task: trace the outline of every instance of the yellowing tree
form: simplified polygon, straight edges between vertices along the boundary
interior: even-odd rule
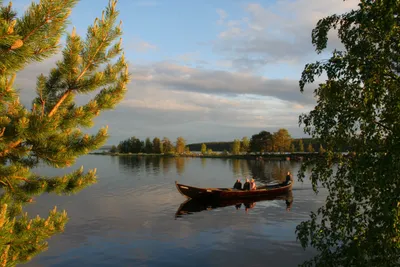
[[[315,151],[311,143],[310,142],[307,148],[307,151],[311,153],[315,152]]]
[[[238,139],[234,139],[234,142],[233,142],[231,150],[232,154],[234,154],[235,155],[240,153],[240,140]]]
[[[249,141],[248,136],[247,138],[246,136],[242,138],[240,147],[240,151],[243,152],[247,152],[245,153],[249,152],[250,148],[250,139]]]
[[[178,137],[176,143],[176,153],[181,154],[185,152],[186,141],[185,140],[183,137]]]
[[[304,146],[303,141],[301,138],[299,141],[299,152],[304,152]]]
[[[283,127],[273,134],[272,139],[274,150],[274,151],[279,152],[286,152],[290,151],[290,147],[292,140],[292,139],[287,129],[283,129]]]
[[[203,143],[202,142],[201,148],[201,152],[203,155],[207,153],[207,148],[205,144]]]

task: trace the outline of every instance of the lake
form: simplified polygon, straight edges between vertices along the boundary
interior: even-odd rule
[[[53,236],[49,241],[49,249],[35,257],[24,266],[270,266],[296,266],[315,254],[310,250],[304,251],[296,240],[295,229],[300,222],[309,218],[310,210],[314,211],[322,204],[327,194],[323,191],[315,195],[308,180],[303,183],[297,181],[297,172],[300,167],[300,162],[254,161],[213,158],[173,158],[87,155],[79,159],[73,168],[57,170],[41,167],[40,172],[47,175],[59,175],[83,165],[86,169],[97,168],[98,183],[72,196],[44,195],[35,199],[35,203],[28,205],[25,209],[32,218],[37,215],[46,216],[55,204],[59,210],[65,209],[70,219],[63,233]],[[283,180],[287,171],[292,171],[295,181],[290,200],[280,199],[257,202],[253,205],[237,207],[233,206],[221,207],[176,216],[177,211],[186,200],[176,189],[174,181],[200,187],[232,187],[236,179],[253,175],[258,185],[277,180]]]

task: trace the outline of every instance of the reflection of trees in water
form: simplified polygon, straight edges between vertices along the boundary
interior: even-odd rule
[[[236,159],[232,159],[230,162],[233,174],[234,174],[235,178],[241,179],[244,178],[249,175],[249,169],[248,164],[246,160]]]
[[[163,158],[157,157],[147,157],[125,156],[119,156],[118,159],[118,163],[126,168],[128,168],[137,171],[144,169],[146,173],[152,173],[157,175],[159,173],[161,160]]]
[[[185,162],[186,158],[182,157],[179,157],[175,158],[175,160],[176,170],[179,175],[182,175],[184,173],[185,167]]]
[[[270,175],[269,176],[267,172],[266,174],[265,162],[261,161],[251,160],[249,160],[246,162],[250,171],[250,175],[252,179],[253,178],[257,181],[265,182],[269,182],[271,180]]]
[[[249,167],[248,162],[244,160],[240,160],[241,176],[242,177],[244,178],[250,175],[250,171]]]
[[[284,180],[288,171],[291,171],[292,167],[290,162],[282,161],[265,161],[249,160],[246,161],[247,165],[247,169],[250,169],[250,175],[257,181],[264,183],[270,182],[275,180],[282,181]]]
[[[230,161],[230,159],[226,158],[220,158],[219,160],[225,164],[226,167],[226,165],[231,166],[229,165],[228,165]]]
[[[181,175],[185,172],[185,158],[177,157],[176,158],[170,157],[157,157],[159,156],[151,157],[147,156],[143,157],[129,156],[119,156],[118,159],[119,164],[125,167],[136,171],[140,171],[144,170],[146,174],[151,174],[158,175],[161,170],[165,176],[171,170],[171,166],[175,164],[175,167],[178,174]]]
[[[267,183],[275,180],[280,181],[284,180],[288,171],[292,171],[295,167],[296,162],[284,161],[263,161],[234,159],[223,159],[232,171],[233,175],[237,179],[244,179],[247,177],[253,178],[257,181],[263,183]],[[165,175],[170,172],[171,168],[175,167],[177,174],[182,175],[185,171],[185,166],[188,159],[183,157],[145,157],[121,156],[118,159],[119,164],[132,169],[143,170],[147,173],[151,173],[157,175],[161,171]],[[211,159],[201,158],[200,162],[204,170],[207,164],[207,160],[219,160],[217,159]]]
[[[160,157],[151,157],[152,161],[152,170],[154,174],[154,175],[158,175],[160,171],[161,159]]]
[[[151,169],[152,161],[152,157],[148,157],[146,156],[144,157],[144,161],[145,169],[146,173],[150,173]]]
[[[137,157],[125,156],[120,156],[119,158],[118,156],[119,164],[120,164],[126,167],[128,167],[132,169],[140,169],[141,161],[141,159]]]
[[[201,158],[201,164],[203,169],[206,168],[206,160],[208,159],[204,158]]]
[[[168,157],[161,157],[162,165],[162,170],[164,175],[165,175],[170,171],[170,167],[172,163],[172,161],[175,159]]]
[[[115,164],[118,160],[118,156],[111,156],[111,160],[112,164]]]
[[[239,176],[240,170],[240,164],[238,160],[233,159],[229,162],[230,164],[230,166],[232,170],[234,176],[237,177]]]
[[[283,162],[279,161],[279,162],[273,165],[272,172],[274,179],[280,181],[284,181],[286,177],[288,171],[290,171],[290,165],[288,164],[284,164],[287,162]]]

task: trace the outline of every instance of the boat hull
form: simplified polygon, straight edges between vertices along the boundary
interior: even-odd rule
[[[227,207],[232,206],[236,206],[236,209],[240,209],[243,205],[246,209],[250,208],[254,206],[256,202],[268,201],[277,200],[284,200],[286,203],[286,210],[290,210],[293,202],[293,196],[291,190],[287,192],[279,195],[269,195],[258,197],[250,197],[238,199],[231,198],[225,199],[212,200],[208,199],[188,199],[181,204],[176,212],[175,217],[180,217],[183,215],[191,214],[208,210]]]
[[[193,199],[237,199],[258,197],[269,196],[275,196],[280,195],[286,193],[292,189],[292,182],[288,185],[284,186],[278,185],[265,186],[260,188],[256,190],[240,190],[228,188],[201,188],[180,184],[176,182],[175,183],[178,191],[183,195],[188,198]]]

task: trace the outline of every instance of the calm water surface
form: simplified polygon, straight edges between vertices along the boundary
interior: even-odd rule
[[[309,212],[318,208],[323,202],[326,195],[322,192],[314,194],[308,181],[303,183],[297,182],[296,174],[301,164],[294,162],[266,162],[224,159],[178,158],[143,158],[102,156],[88,155],[80,159],[73,169],[83,165],[86,170],[97,167],[99,182],[73,196],[44,195],[36,199],[36,203],[24,208],[32,218],[38,214],[45,217],[55,204],[59,210],[66,209],[70,218],[64,233],[52,237],[49,241],[49,249],[35,257],[25,266],[296,266],[313,255],[312,251],[304,251],[296,240],[295,227],[303,220],[308,219]],[[247,211],[243,205],[238,210],[235,206],[221,207],[176,217],[175,213],[186,199],[176,191],[174,181],[201,187],[231,187],[236,179],[250,175],[255,177],[258,184],[283,179],[288,170],[294,173],[295,182],[289,211],[285,199],[258,202]],[[58,175],[71,170],[57,170],[42,168],[41,173],[49,175]]]

